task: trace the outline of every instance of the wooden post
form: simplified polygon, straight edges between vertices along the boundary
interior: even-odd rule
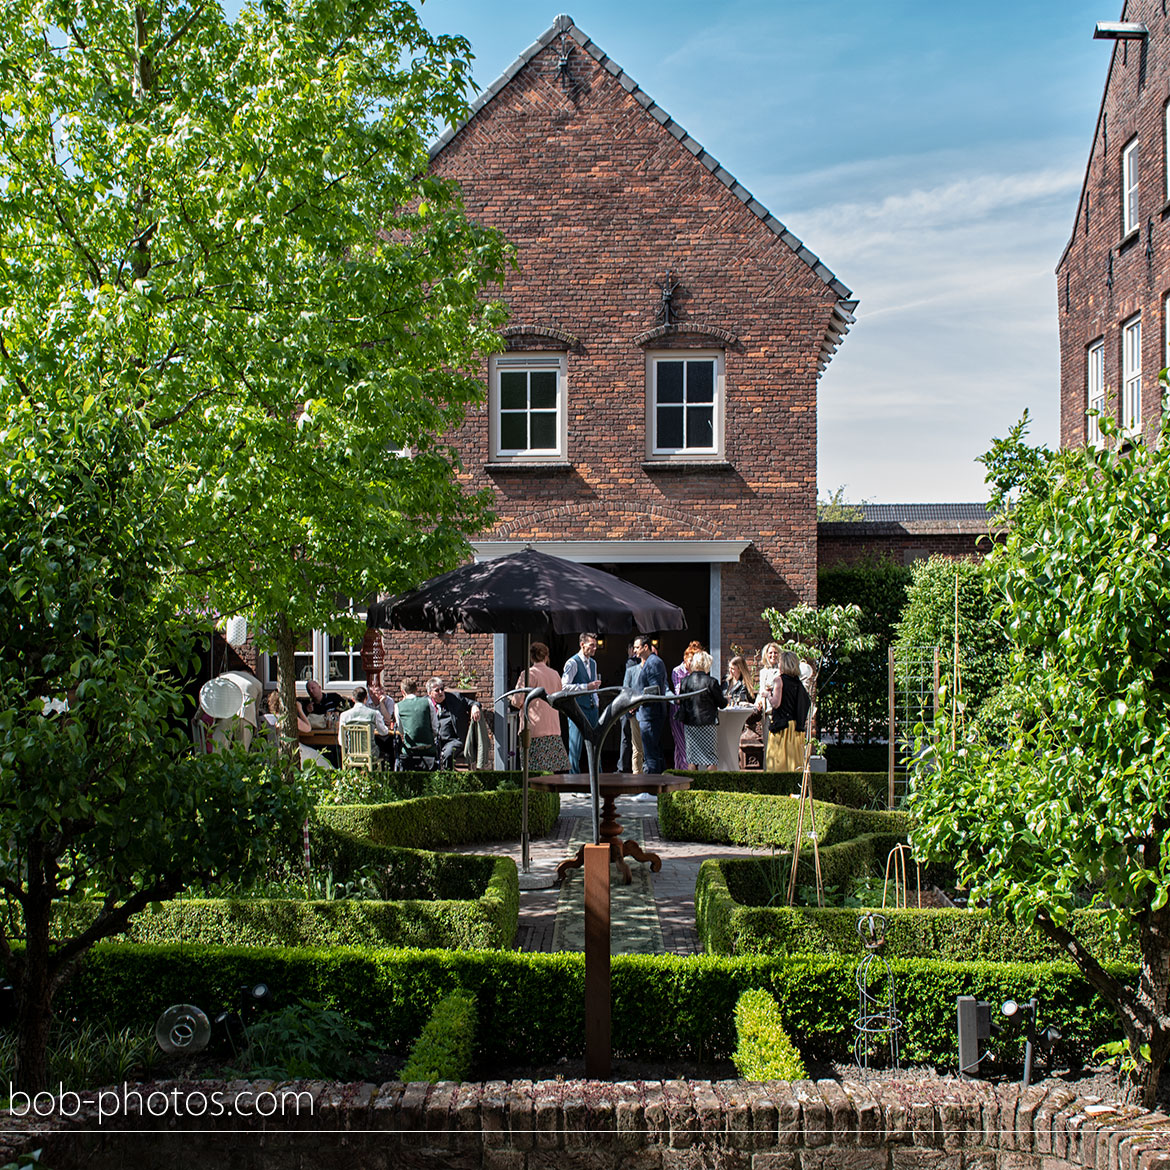
[[[606,843],[584,845],[585,978],[585,1053],[586,1077],[594,1079],[607,1079],[611,1072],[610,876],[610,845]]]

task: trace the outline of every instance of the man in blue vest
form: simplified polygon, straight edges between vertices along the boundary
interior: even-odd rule
[[[594,726],[598,724],[599,712],[597,691],[601,685],[594,657],[597,647],[597,636],[593,633],[581,633],[579,639],[580,651],[566,662],[562,675],[562,692],[577,693],[576,700],[585,718]],[[581,732],[574,722],[569,721],[569,772],[574,773],[587,772],[587,762],[584,756],[584,742]]]

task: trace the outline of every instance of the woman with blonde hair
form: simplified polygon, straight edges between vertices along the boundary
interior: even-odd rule
[[[759,656],[760,666],[758,680],[757,705],[763,708],[767,697],[770,693],[773,685],[780,674],[780,664],[781,650],[779,645],[775,642],[770,642],[763,647]]]
[[[725,696],[730,704],[737,705],[752,705],[755,701],[748,675],[747,663],[743,656],[737,654],[729,660],[727,678],[723,688]]]
[[[521,733],[529,736],[528,764],[531,771],[566,772],[569,766],[568,756],[561,734],[560,714],[546,702],[537,699],[528,706],[528,725]],[[530,649],[530,664],[527,685],[522,672],[515,686],[544,687],[548,695],[561,691],[561,676],[548,663],[549,649],[543,642],[532,642]],[[524,695],[516,694],[510,700],[514,707],[523,708]]]
[[[688,763],[686,741],[681,713],[679,709],[680,705],[676,703],[669,706],[669,717],[675,749],[674,755],[675,767],[681,769],[687,769]],[[690,672],[692,659],[695,653],[704,649],[698,640],[692,640],[684,652],[683,661],[671,671],[672,693],[680,695],[683,682]]]
[[[711,655],[703,650],[693,652],[690,662],[691,670],[682,681],[680,693],[684,698],[676,705],[682,709],[681,716],[685,737],[688,768],[713,770],[717,765],[717,723],[719,710],[728,704],[718,680],[709,674],[712,663]]]
[[[778,772],[802,772],[804,767],[805,735],[811,701],[800,677],[800,658],[790,650],[780,654],[780,674],[773,684],[770,696],[772,711],[764,770]]]

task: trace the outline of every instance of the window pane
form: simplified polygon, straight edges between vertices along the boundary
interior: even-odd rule
[[[659,361],[656,366],[657,390],[657,403],[683,403],[683,361]]]
[[[527,437],[526,414],[518,412],[512,412],[500,415],[500,440],[501,448],[505,450],[523,450],[527,448]]]
[[[500,376],[500,403],[501,409],[524,409],[527,405],[527,373],[514,372],[502,372]]]
[[[687,407],[687,447],[693,449],[710,449],[713,445],[713,411],[711,407]]]
[[[657,411],[657,428],[656,445],[660,448],[679,449],[683,447],[683,410],[679,407],[659,407]]]
[[[313,658],[311,654],[298,654],[294,656],[294,669],[296,680],[305,681],[313,677]],[[274,666],[273,673],[275,682],[275,656],[273,656]]]
[[[533,371],[530,376],[530,406],[535,409],[544,409],[555,408],[556,402],[556,390],[557,374],[552,371]]]
[[[692,403],[697,402],[714,402],[714,363],[710,361],[692,361],[687,363],[687,401]]]
[[[556,412],[532,412],[531,417],[531,448],[541,450],[556,450]]]

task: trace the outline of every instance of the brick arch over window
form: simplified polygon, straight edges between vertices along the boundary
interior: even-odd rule
[[[673,323],[668,325],[661,325],[638,335],[634,340],[635,345],[642,347],[658,342],[668,341],[674,339],[689,341],[704,339],[713,340],[727,347],[735,347],[738,343],[738,337],[733,331],[711,324],[691,323]]]
[[[522,514],[499,525],[489,534],[492,540],[600,540],[609,539],[676,540],[725,539],[739,537],[739,532],[728,533],[695,514],[666,506],[635,501],[585,505],[576,502]]]
[[[578,350],[580,346],[579,338],[569,331],[551,324],[513,324],[502,329],[501,334],[509,348],[529,348],[533,342],[554,342],[559,343],[552,348],[564,347],[570,350]]]

